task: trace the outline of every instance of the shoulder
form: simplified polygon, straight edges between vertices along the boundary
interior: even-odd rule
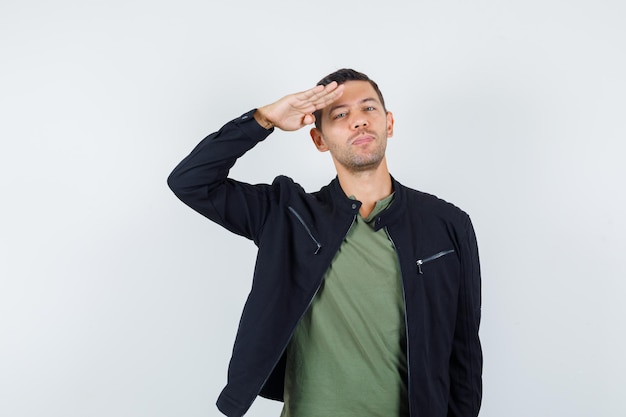
[[[301,201],[303,202],[308,201],[312,202],[316,200],[316,193],[310,193],[305,190],[302,185],[290,177],[285,175],[280,175],[275,177],[273,181],[269,187],[271,191],[273,198],[279,202],[279,204],[299,204],[294,201]]]
[[[285,175],[277,175],[270,186],[274,188],[286,192],[298,194],[308,194],[300,184],[295,181],[290,177]]]
[[[401,189],[404,197],[405,207],[409,212],[441,220],[447,223],[453,223],[465,227],[470,221],[469,216],[465,211],[455,204],[439,197],[433,194],[408,187],[396,182],[397,186]]]

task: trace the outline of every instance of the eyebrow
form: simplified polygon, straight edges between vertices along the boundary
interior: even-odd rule
[[[368,97],[359,101],[358,104],[363,104],[372,101],[378,103],[380,102],[375,98],[373,97]],[[348,104],[337,104],[339,105],[332,106],[328,111],[329,114],[336,110],[340,108],[347,107],[348,107]]]

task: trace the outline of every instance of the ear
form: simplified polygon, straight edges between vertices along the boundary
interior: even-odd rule
[[[325,142],[323,138],[323,136],[320,130],[316,128],[311,128],[310,133],[311,137],[316,147],[320,152],[324,152],[328,151],[328,147]]]
[[[389,138],[393,136],[394,119],[393,116],[392,112],[388,111],[386,114],[387,122],[387,137]]]

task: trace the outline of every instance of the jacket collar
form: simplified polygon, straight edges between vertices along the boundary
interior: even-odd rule
[[[393,192],[395,192],[393,202],[388,208],[378,215],[375,221],[375,231],[383,227],[396,220],[402,214],[405,205],[406,191],[404,186],[403,186],[391,176]],[[345,194],[339,183],[338,177],[335,177],[329,185],[333,202],[335,207],[344,212],[349,212],[356,216],[361,205],[360,201],[351,199]]]

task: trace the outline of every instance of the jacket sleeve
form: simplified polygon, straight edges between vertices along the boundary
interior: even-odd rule
[[[476,417],[479,413],[482,397],[482,351],[479,336],[479,328],[481,316],[481,280],[478,250],[475,233],[470,219],[466,216],[466,228],[460,239],[461,261],[461,279],[459,293],[456,322],[450,366],[450,372],[451,384],[448,417]]]
[[[256,240],[268,210],[271,198],[271,189],[269,185],[252,185],[236,181],[228,178],[229,171],[238,158],[268,136],[273,130],[267,130],[258,124],[253,116],[253,110],[229,122],[218,131],[208,136],[199,143],[186,158],[181,161],[167,178],[168,185],[178,198],[193,209],[234,233]]]

